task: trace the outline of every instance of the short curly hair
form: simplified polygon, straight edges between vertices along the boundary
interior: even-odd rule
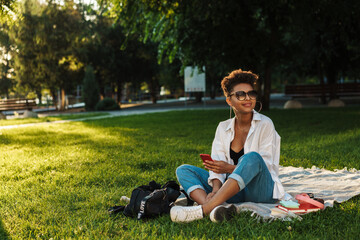
[[[259,78],[257,74],[255,74],[250,71],[244,71],[240,69],[233,71],[221,81],[221,86],[223,90],[225,96],[228,97],[232,91],[235,85],[242,83],[246,83],[251,85],[254,88],[258,79]]]

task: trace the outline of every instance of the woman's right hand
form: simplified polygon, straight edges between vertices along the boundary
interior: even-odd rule
[[[217,192],[218,191],[212,191],[214,192],[210,192],[206,197],[205,203],[209,202]]]
[[[205,161],[203,164],[205,168],[209,170],[219,174],[228,173],[233,173],[231,172],[235,169],[235,165],[232,165],[224,161],[220,161],[215,160],[211,161]]]
[[[213,187],[212,192],[210,192],[206,197],[205,203],[206,201],[206,203],[209,202],[218,191],[221,187],[222,185],[221,181],[217,179],[213,179],[212,182]]]

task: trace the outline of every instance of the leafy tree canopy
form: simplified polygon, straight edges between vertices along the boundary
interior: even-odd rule
[[[228,72],[239,67],[252,70],[260,74],[260,86],[263,85],[263,101],[265,109],[268,107],[272,76],[275,72],[282,71],[299,74],[314,74],[318,76],[324,75],[332,82],[338,80],[340,73],[349,75],[354,73],[359,60],[359,26],[358,22],[360,9],[358,1],[354,0],[343,2],[335,0],[303,1],[285,0],[281,1],[269,0],[247,0],[211,1],[195,0],[191,1],[171,0],[166,1],[144,0],[127,1],[123,0],[113,0],[114,6],[114,12],[123,22],[129,32],[140,32],[140,39],[145,40],[150,39],[159,42],[158,54],[161,61],[165,55],[171,62],[178,57],[184,65],[193,65],[206,66],[206,70],[211,83],[215,83],[214,78],[219,79]]]
[[[11,9],[12,9],[12,4],[16,1],[12,0],[0,0],[0,10],[3,14],[3,12],[8,10]]]

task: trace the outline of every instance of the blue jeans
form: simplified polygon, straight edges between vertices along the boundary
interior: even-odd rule
[[[257,152],[251,152],[244,155],[239,159],[239,163],[231,174],[226,177],[231,178],[237,181],[240,189],[241,190],[225,202],[229,203],[250,202],[273,203],[278,200],[272,198],[273,194],[274,182],[268,169],[262,157]],[[196,189],[203,189],[207,194],[212,191],[212,187],[208,184],[209,172],[201,168],[190,165],[183,165],[177,168],[176,173],[179,182],[190,197],[190,193]]]

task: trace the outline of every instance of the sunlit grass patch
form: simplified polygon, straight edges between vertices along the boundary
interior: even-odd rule
[[[35,118],[16,118],[12,119],[0,120],[0,126],[5,126],[16,125],[34,123],[48,122],[62,120],[78,119],[85,118],[89,118],[99,116],[108,115],[108,113],[85,113],[81,114],[66,114],[62,115],[50,116]]]

